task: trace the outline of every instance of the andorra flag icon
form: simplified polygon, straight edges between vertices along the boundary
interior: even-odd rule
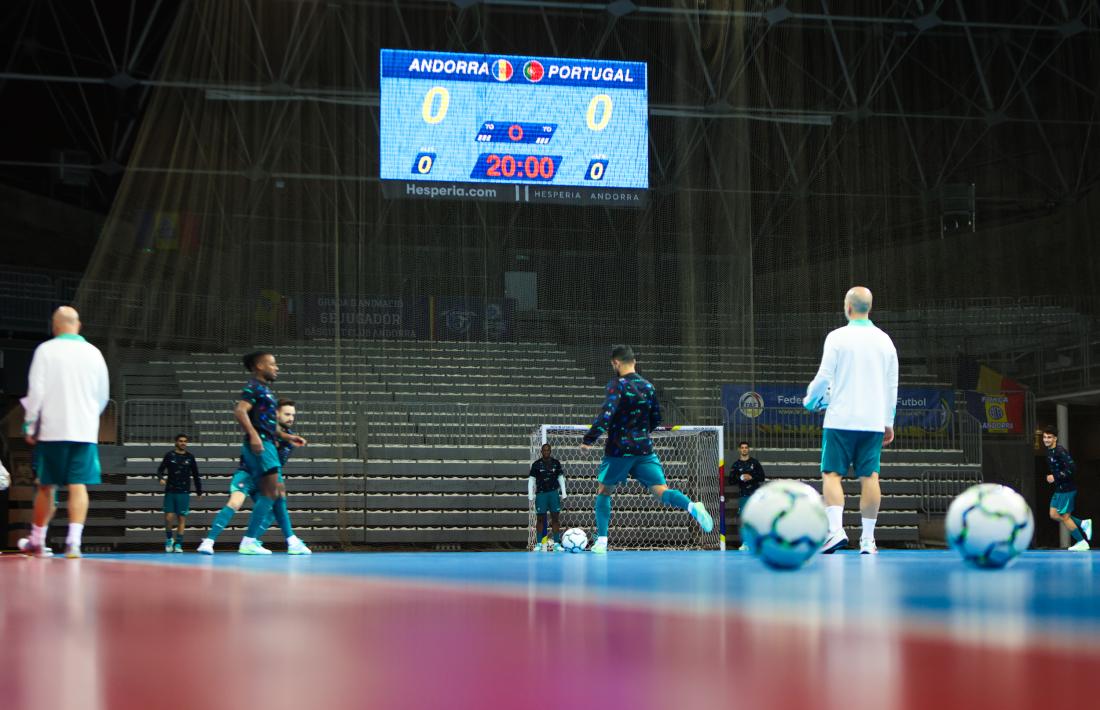
[[[513,75],[513,66],[507,59],[498,59],[493,64],[493,75],[498,81],[505,82],[510,80]]]
[[[525,78],[530,82],[536,83],[542,80],[545,73],[543,65],[538,60],[532,60],[525,63],[523,70]]]

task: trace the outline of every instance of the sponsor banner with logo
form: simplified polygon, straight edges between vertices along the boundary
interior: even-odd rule
[[[965,392],[967,411],[980,422],[983,432],[988,434],[1009,435],[1025,434],[1025,391],[1004,391],[991,394],[975,391]]]
[[[301,332],[306,337],[328,338],[336,336],[338,326],[340,337],[374,339],[424,339],[429,335],[428,301],[426,297],[403,298],[399,297],[375,296],[346,297],[338,298],[327,296],[306,296],[301,300],[302,310]]]
[[[722,387],[723,405],[728,413],[730,424],[736,428],[759,427],[761,431],[808,434],[820,432],[824,414],[807,412],[801,403],[806,390],[803,384],[762,384],[755,387],[737,384],[727,384]],[[954,390],[933,388],[899,388],[895,428],[896,435],[913,437],[944,433],[950,429],[955,405]]]
[[[439,340],[476,340],[499,341],[508,339],[510,332],[513,301],[509,300],[486,302],[476,298],[452,297],[440,297],[432,299],[430,320],[433,337]]]
[[[526,85],[580,86],[613,89],[631,89],[645,91],[647,87],[647,64],[640,62],[632,62],[511,55],[493,55],[397,50],[382,50],[381,78],[502,83]]]

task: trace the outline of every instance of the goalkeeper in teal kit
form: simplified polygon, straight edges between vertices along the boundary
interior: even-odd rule
[[[589,431],[585,434],[581,448],[588,451],[606,432],[605,453],[597,475],[598,487],[595,503],[597,538],[591,549],[595,553],[606,553],[611,512],[611,497],[617,485],[632,477],[648,489],[663,504],[685,510],[697,521],[704,533],[713,531],[713,519],[701,502],[692,502],[683,492],[668,487],[661,462],[654,452],[650,433],[661,424],[661,413],[654,386],[635,372],[635,354],[628,345],[614,346],[611,355],[611,365],[617,376],[607,384],[605,402]]]

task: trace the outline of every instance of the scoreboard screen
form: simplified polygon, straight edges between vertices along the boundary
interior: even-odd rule
[[[641,205],[648,187],[648,109],[646,63],[507,55],[485,55],[382,49],[381,54],[380,107],[380,176],[385,194],[395,197],[586,204]]]

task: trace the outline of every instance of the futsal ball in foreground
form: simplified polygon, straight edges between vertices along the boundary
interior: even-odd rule
[[[1004,567],[1029,546],[1033,536],[1034,522],[1030,507],[1022,496],[1011,488],[999,484],[984,483],[972,486],[957,496],[948,508],[945,524],[947,543],[959,552],[966,561],[980,567],[997,568]]]
[[[828,521],[820,494],[809,485],[795,481],[778,480],[765,484],[748,499],[741,516],[741,538],[751,551],[772,567],[790,569],[799,567],[817,552],[823,544],[828,534]]]
[[[583,552],[588,547],[588,538],[584,530],[577,528],[570,528],[562,535],[562,545],[564,550],[568,552],[575,553]]]

